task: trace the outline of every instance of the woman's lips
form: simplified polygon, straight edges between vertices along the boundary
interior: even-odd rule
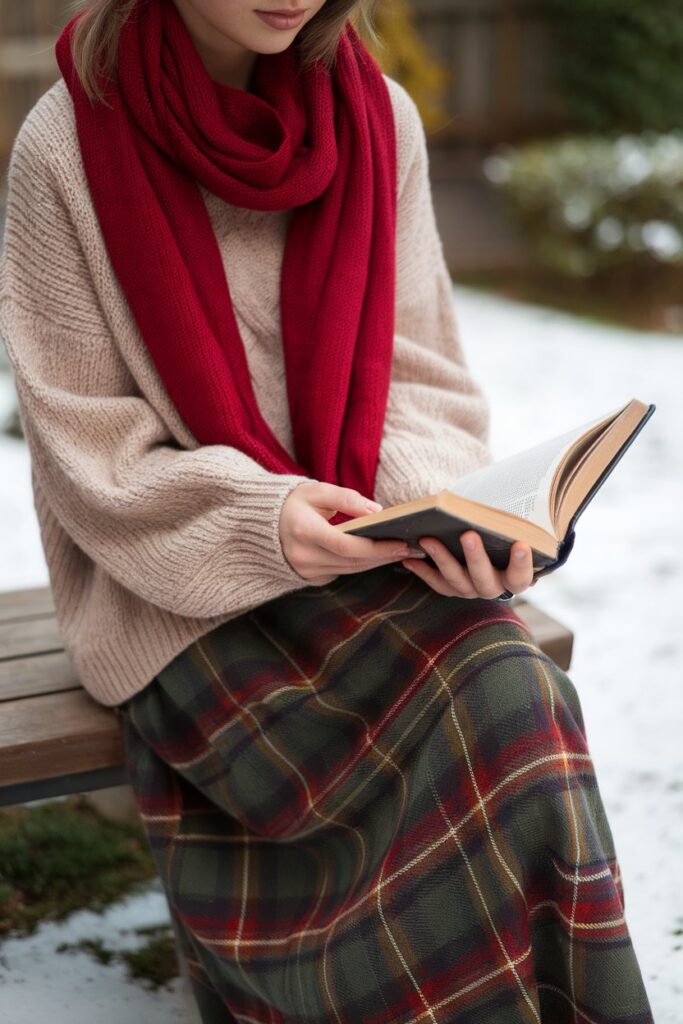
[[[298,27],[301,23],[305,14],[305,10],[290,14],[284,14],[257,10],[255,13],[268,25],[273,28],[286,30]]]

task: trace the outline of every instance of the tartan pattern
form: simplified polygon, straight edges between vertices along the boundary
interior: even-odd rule
[[[587,744],[579,697],[568,675],[540,651],[513,607],[485,600],[444,597],[395,564],[287,594],[216,627],[174,658],[145,689],[119,707],[131,780],[184,950],[205,1024],[233,1021],[264,1024],[546,1024],[651,1024],[652,1016],[626,923],[619,867]]]

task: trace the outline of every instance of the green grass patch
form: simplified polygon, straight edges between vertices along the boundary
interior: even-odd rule
[[[56,952],[60,953],[67,952],[83,952],[89,954],[101,964],[108,965],[113,962],[117,955],[116,951],[106,947],[101,939],[96,938],[94,939],[83,939],[76,943],[63,943],[56,947]]]
[[[157,990],[163,986],[168,986],[179,973],[179,967],[174,936],[171,925],[164,924],[135,929],[136,933],[150,936],[145,944],[137,948],[115,950],[105,946],[101,939],[84,939],[76,943],[64,943],[57,947],[57,952],[85,952],[105,966],[119,961],[126,964],[128,977],[131,981],[141,981],[148,990]]]
[[[61,921],[75,911],[85,909],[100,912],[158,874],[142,826],[117,824],[103,819],[77,795],[62,801],[0,811],[0,937],[31,934],[42,920]]]
[[[147,943],[138,949],[123,951],[120,956],[127,966],[129,979],[143,981],[148,989],[156,990],[172,981],[179,973],[179,968],[174,937],[171,930],[166,934],[150,938]]]

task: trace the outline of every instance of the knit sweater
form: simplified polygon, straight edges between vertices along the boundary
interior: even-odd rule
[[[235,447],[199,444],[176,412],[151,359],[109,261],[84,174],[70,96],[61,78],[33,106],[16,137],[9,166],[5,248],[0,264],[0,326],[14,374],[22,424],[30,450],[34,499],[59,628],[67,655],[84,688],[101,704],[116,705],[137,693],[190,642],[224,622],[270,600],[311,584],[286,561],[279,534],[279,514],[289,493],[309,476],[270,473]],[[385,75],[394,111],[398,148],[397,271],[395,335],[389,394],[374,495],[384,507],[435,492],[462,474],[490,462],[488,401],[466,365],[455,315],[452,288],[434,215],[424,130],[417,107],[402,85]],[[219,244],[259,408],[281,443],[295,457],[288,409],[279,316],[279,275],[290,211],[255,211],[231,206],[200,186]]]

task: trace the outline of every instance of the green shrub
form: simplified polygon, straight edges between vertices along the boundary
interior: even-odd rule
[[[518,147],[501,147],[484,160],[484,173],[503,195],[507,209],[531,243],[540,264],[570,276],[585,277],[623,267],[639,266],[646,272],[666,265],[676,267],[683,265],[683,132],[658,134],[650,132],[613,138],[570,136],[528,143]]]
[[[554,48],[550,64],[553,83],[562,96],[575,128],[580,131],[613,131],[638,132],[647,129],[663,132],[683,128],[683,0],[569,0],[543,0],[543,8],[549,15]]]

